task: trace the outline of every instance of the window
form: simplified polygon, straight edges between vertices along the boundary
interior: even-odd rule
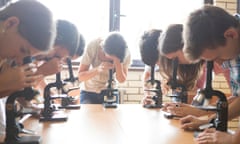
[[[86,42],[102,35],[106,34],[107,31],[108,33],[109,27],[109,0],[40,0],[40,1],[51,9],[54,15],[55,19],[65,19],[70,21],[74,23],[78,28],[80,33],[82,33],[86,40]]]
[[[128,43],[129,48],[133,59],[140,59],[140,54],[138,46],[139,37],[144,31],[153,28],[163,29],[172,23],[182,23],[188,14],[195,9],[201,7],[203,4],[203,0],[142,0],[138,1],[132,0],[120,0],[120,14],[122,15],[120,19],[120,30],[124,35]],[[87,42],[92,39],[105,34],[109,31],[109,4],[110,0],[40,0],[52,10],[54,14],[57,19],[66,19],[76,24],[79,30],[84,36]]]
[[[203,4],[203,0],[143,0],[139,1],[127,0],[121,0],[121,15],[124,15],[124,17],[121,17],[120,24],[120,31],[125,35],[127,42],[128,40],[128,45],[131,51],[132,57],[134,59],[140,59],[140,53],[138,49],[138,43],[140,36],[146,30],[153,28],[160,29],[164,30],[169,24],[176,23],[183,23],[186,17],[189,13],[195,9],[200,8]]]

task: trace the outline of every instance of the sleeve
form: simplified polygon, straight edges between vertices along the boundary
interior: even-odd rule
[[[145,65],[144,70],[146,72],[152,73],[151,72],[151,67],[147,65]]]
[[[129,67],[129,66],[131,63],[131,56],[129,51],[127,51],[127,53],[123,63],[124,67]]]
[[[86,51],[84,51],[84,53],[81,59],[81,62],[80,63],[87,65],[93,64],[92,63],[93,61],[96,56],[97,52],[97,48],[99,47],[99,39],[98,39],[91,41],[87,46]]]

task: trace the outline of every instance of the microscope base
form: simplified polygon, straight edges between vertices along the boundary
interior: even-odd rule
[[[41,142],[41,137],[39,136],[21,136],[19,139],[19,141],[14,141],[1,143],[4,144],[40,144]]]
[[[162,105],[151,104],[147,104],[142,107],[146,108],[162,108]]]
[[[68,119],[67,115],[60,113],[55,113],[51,116],[47,117],[41,116],[39,120],[40,122],[53,121],[59,122],[60,121],[67,121],[67,117]]]
[[[117,103],[103,103],[103,106],[106,108],[117,108]]]
[[[69,109],[73,110],[80,109],[81,106],[79,105],[68,105],[66,106],[60,106],[57,108],[62,109]]]

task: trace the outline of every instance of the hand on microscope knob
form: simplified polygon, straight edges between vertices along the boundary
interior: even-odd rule
[[[178,103],[164,103],[163,108],[162,106],[162,110],[173,115],[180,116],[184,116],[182,115],[183,111],[182,113],[182,107],[180,107],[184,104]]]
[[[175,115],[183,117],[188,115],[201,116],[207,114],[209,114],[204,110],[202,110],[197,108],[193,106],[188,104],[180,103],[171,102],[169,103],[165,103],[162,109],[164,111],[172,114]]]
[[[181,128],[185,130],[199,130],[199,128],[201,125],[209,123],[209,120],[202,119],[198,117],[192,115],[188,115],[188,116],[181,118],[180,117]]]
[[[59,58],[55,57],[51,59],[50,60],[45,62],[41,65],[38,67],[37,74],[41,74],[45,76],[46,76],[58,73],[59,72],[62,70],[62,64]]]
[[[153,101],[152,96],[148,95],[147,95],[143,97],[142,102],[141,102],[143,106],[146,105],[150,104],[154,104],[154,99]]]
[[[42,109],[41,107],[36,104],[35,104],[31,101],[27,100],[26,101],[24,97],[18,97],[17,100],[21,107],[22,107],[21,110],[23,113],[31,113],[35,115],[41,114],[40,113]]]
[[[121,63],[119,58],[113,55],[106,55],[107,58],[112,61],[112,62],[115,66]]]
[[[108,62],[102,62],[98,67],[97,69],[99,73],[100,72],[107,71],[114,68],[114,65],[112,63]]]
[[[161,90],[163,95],[167,95],[171,90],[170,86],[167,84],[167,80],[162,80],[161,83]]]
[[[29,87],[35,85],[37,80],[42,77],[41,75],[37,75],[35,74],[36,70],[36,66],[33,64],[25,64],[27,65],[12,67],[10,67],[6,69],[3,70],[1,74],[4,79],[3,79],[2,83],[5,83],[5,86],[8,86],[8,89],[6,90],[9,90],[13,92],[19,90],[23,89],[21,88]]]

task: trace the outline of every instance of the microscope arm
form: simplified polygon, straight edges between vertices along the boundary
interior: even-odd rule
[[[154,100],[154,104],[145,104],[144,107],[147,108],[161,108],[162,106],[162,97],[161,82],[159,80],[155,80],[155,75],[154,77],[155,71],[155,65],[152,65],[151,68],[151,76],[150,80],[146,81],[146,86],[147,84],[146,88],[147,86],[149,87],[143,90],[146,91],[153,93],[155,94],[152,97],[153,102]]]
[[[17,97],[23,97],[27,100],[30,100],[34,98],[34,97],[38,92],[32,89],[32,87],[27,87],[23,89],[23,90],[12,93],[8,98],[6,102],[6,111],[6,132],[5,143],[10,144],[25,144],[30,143],[39,144],[40,138],[39,136],[19,136],[19,133],[27,132],[25,131],[24,131],[22,123],[16,122],[16,117],[17,117],[22,113],[18,113],[16,107],[15,102]],[[30,56],[28,56],[23,59],[23,63],[25,64],[33,62],[32,61],[32,57]]]
[[[179,83],[177,80],[177,75],[178,67],[179,63],[178,58],[175,58],[172,62],[173,71],[172,72],[172,78],[168,83],[169,87],[170,86],[172,90],[172,95],[169,95],[169,97],[174,98],[173,101],[178,101],[183,103],[187,103],[188,101],[187,89],[186,88],[184,85],[180,84]]]
[[[57,87],[57,83],[49,83],[44,89],[44,103],[43,116],[47,117],[52,115],[52,113],[54,110],[51,106],[51,98],[52,100],[51,95],[51,91],[49,90],[53,87]]]
[[[13,140],[18,141],[18,134],[20,133],[21,129],[16,121],[17,113],[15,105],[15,101],[18,96],[22,94],[22,90],[21,92],[16,92],[10,95],[7,100],[6,105],[6,140],[4,141],[9,141]]]
[[[78,81],[78,77],[74,77],[72,66],[72,63],[70,58],[67,58],[67,62],[69,75],[69,78],[68,78],[63,81],[68,82],[70,82],[75,83],[73,82]]]
[[[215,125],[217,130],[223,131],[227,131],[228,114],[228,104],[227,100],[225,96],[222,92],[218,91],[213,91],[213,95],[216,95],[219,99],[217,103],[217,114],[216,118],[214,122]]]
[[[210,123],[212,123],[215,128],[220,131],[227,131],[228,114],[228,104],[227,100],[225,96],[221,91],[213,90],[214,91],[209,91],[208,96],[211,96],[207,99],[211,99],[213,95],[214,96],[218,97],[218,99],[216,107],[197,106],[195,107],[197,108],[208,111],[215,111],[216,113],[216,117],[211,120]]]
[[[16,92],[10,95],[7,100],[6,105],[6,133],[5,142],[7,143],[26,144],[30,142],[34,143],[34,142],[38,143],[40,139],[40,137],[38,136],[19,136],[20,133],[30,134],[34,134],[34,131],[24,129],[24,128],[23,124],[19,121],[19,122],[16,121],[16,117],[21,116],[21,113],[18,113],[16,109],[15,101],[18,97],[25,96],[30,93],[26,93],[26,89],[24,89],[24,90]]]

